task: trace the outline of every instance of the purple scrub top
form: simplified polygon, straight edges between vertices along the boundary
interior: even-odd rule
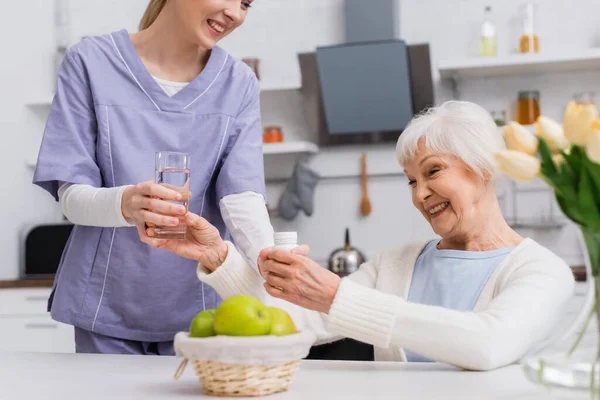
[[[126,29],[108,35],[88,38],[71,48],[65,57],[57,77],[57,89],[44,133],[33,182],[57,197],[58,186],[63,182],[86,184],[96,187],[113,187],[142,182],[153,178],[155,152],[161,150],[188,152],[191,156],[191,188],[190,211],[202,215],[220,230],[222,237],[229,238],[219,210],[219,199],[230,194],[251,191],[265,195],[258,80],[245,64],[229,55],[220,47],[215,47],[204,70],[187,86],[170,98],[143,66]],[[106,228],[76,225],[64,251],[49,304],[52,317],[56,320],[107,336],[140,341],[169,341],[177,331],[186,330],[195,314],[203,309],[216,307],[220,300],[212,288],[203,285],[196,277],[196,263],[162,250],[154,249],[141,242],[134,227]]]

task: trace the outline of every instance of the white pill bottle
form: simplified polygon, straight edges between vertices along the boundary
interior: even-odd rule
[[[274,232],[274,244],[273,249],[289,251],[299,246],[297,245],[298,237],[297,232]]]
[[[300,307],[281,299],[269,296],[264,300],[268,301],[267,305],[273,307],[277,307],[285,310],[291,316],[298,331],[302,331],[304,327],[303,311]],[[297,232],[274,232],[274,244],[273,249],[288,251],[290,251],[298,246],[297,242],[298,238]]]

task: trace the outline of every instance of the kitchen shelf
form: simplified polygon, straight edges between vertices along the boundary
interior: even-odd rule
[[[26,167],[33,169],[37,168],[36,167],[37,161],[37,159],[36,159],[30,158],[32,159],[26,159],[25,163]]]
[[[526,229],[545,230],[562,229],[567,223],[563,221],[553,220],[529,220],[531,221],[523,220],[519,220],[513,221],[508,219],[507,222],[513,229]]]
[[[319,149],[317,145],[311,142],[305,141],[289,141],[291,142],[273,143],[263,144],[263,151],[264,155],[287,154],[313,154],[317,153]]]
[[[275,82],[264,82],[260,81],[260,86],[261,92],[277,91],[292,90],[297,90],[301,88],[301,84],[299,83],[288,82],[283,84],[279,84]]]
[[[361,178],[361,173],[348,173],[350,174],[328,175],[319,175],[319,182],[330,181],[340,182],[347,181],[355,181]],[[396,178],[405,176],[404,172],[401,168],[399,171],[387,172],[367,173],[367,175],[370,180],[375,179]],[[288,181],[290,177],[269,177],[265,179],[269,183],[284,183]]]
[[[517,75],[541,73],[596,70],[600,70],[600,48],[594,48],[574,54],[555,55],[542,53],[534,54],[513,54],[504,56],[486,57],[478,57],[455,60],[440,63],[438,70],[442,78],[454,79],[472,77],[483,77]]]
[[[47,107],[51,106],[53,99],[54,95],[50,95],[52,96],[44,97],[34,98],[29,101],[25,102],[27,106],[36,107]]]

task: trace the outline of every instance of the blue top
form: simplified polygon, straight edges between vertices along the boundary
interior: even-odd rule
[[[460,311],[472,311],[484,287],[497,266],[514,247],[508,247],[490,251],[475,251],[441,250],[435,248],[439,240],[433,240],[426,245],[417,260],[414,269],[408,296],[409,302],[443,307],[449,309]],[[406,358],[410,362],[431,362],[431,360],[405,349]]]
[[[147,70],[139,57],[127,31],[122,30],[111,34],[88,38],[72,47],[65,56],[57,77],[57,88],[45,130],[33,181],[55,197],[61,182],[90,185],[96,187],[116,187],[153,179],[155,151],[187,151],[191,156],[190,211],[203,216],[220,230],[221,235],[228,237],[218,204],[221,198],[230,194],[251,191],[264,194],[264,182],[259,87],[256,77],[248,66],[230,56],[220,47],[213,48],[204,71],[174,96],[167,95]],[[140,241],[135,227],[107,228],[75,225],[63,254],[50,303],[51,313],[54,319],[111,337],[151,342],[172,340],[176,332],[186,330],[195,314],[205,308],[214,308],[220,300],[215,291],[201,283],[196,277],[196,263],[163,250],[154,249]]]

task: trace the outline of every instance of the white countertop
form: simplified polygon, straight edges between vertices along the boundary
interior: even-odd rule
[[[99,355],[31,353],[2,353],[0,357],[0,399],[73,400],[126,399],[130,400],[177,399],[194,399],[203,398],[201,388],[190,364],[179,381],[172,379],[181,359],[171,357]],[[495,399],[541,400],[547,398],[547,392],[526,380],[517,364],[490,372],[467,372],[442,364],[304,361],[288,392],[272,395],[264,398],[271,400],[331,400],[335,399],[354,400],[404,399],[408,400],[433,399]]]

